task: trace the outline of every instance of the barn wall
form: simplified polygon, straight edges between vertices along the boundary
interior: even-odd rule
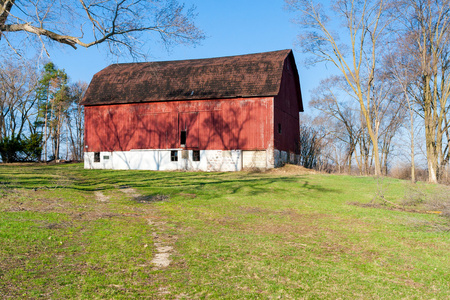
[[[186,130],[187,136],[185,149],[212,150],[258,150],[273,149],[273,97],[265,98],[245,98],[214,100],[180,101],[134,104],[90,106],[85,106],[85,143],[87,152],[102,152],[127,151],[139,149],[172,149],[181,147],[180,140],[181,131]]]
[[[275,97],[274,104],[274,148],[280,151],[275,153],[276,166],[288,162],[295,163],[290,158],[295,157],[295,154],[298,153],[299,129],[299,113],[300,109],[298,100],[301,96],[299,93],[299,87],[296,86],[296,80],[293,72],[294,70],[293,63],[288,57],[285,62],[279,95]]]

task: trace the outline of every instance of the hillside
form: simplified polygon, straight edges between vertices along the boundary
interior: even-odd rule
[[[297,299],[302,298],[389,299],[450,298],[450,218],[445,216],[449,193],[446,187],[418,183],[415,187],[402,180],[318,174],[293,166],[267,172],[216,173],[84,170],[81,164],[52,166],[26,165],[0,165],[0,298],[90,298],[223,299]]]

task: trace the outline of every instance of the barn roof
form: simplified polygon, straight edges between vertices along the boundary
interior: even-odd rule
[[[181,100],[216,99],[221,98],[253,97],[274,96],[278,95],[284,62],[288,56],[294,57],[291,50],[276,51],[236,56],[202,59],[173,61],[115,64],[107,67],[94,75],[82,103],[84,105],[93,105]]]

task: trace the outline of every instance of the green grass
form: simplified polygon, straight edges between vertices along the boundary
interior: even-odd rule
[[[403,211],[382,201],[380,195],[390,202],[402,205],[411,189],[420,190],[421,195],[448,194],[445,187],[423,184],[413,188],[407,182],[388,178],[378,180],[373,178],[287,172],[251,173],[247,172],[221,173],[82,170],[81,164],[52,166],[37,165],[0,165],[0,298],[72,298],[93,299],[97,298],[214,299],[323,299],[443,299],[450,298],[450,219],[436,214],[418,213],[427,208],[421,201]],[[151,262],[156,253],[155,242],[172,246],[171,263],[168,268],[156,268]],[[123,193],[123,188],[134,188],[141,196]],[[96,196],[100,191],[109,201],[99,201]]]

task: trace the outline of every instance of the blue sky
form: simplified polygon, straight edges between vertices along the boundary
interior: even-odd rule
[[[198,15],[195,21],[196,25],[204,31],[206,38],[197,47],[179,45],[168,51],[160,44],[156,43],[150,51],[149,61],[177,60],[227,56],[287,49],[293,49],[296,36],[300,28],[290,21],[295,16],[284,9],[284,0],[189,0],[183,1],[187,8],[195,4]],[[67,46],[50,49],[50,58],[59,68],[63,68],[74,82],[80,80],[89,82],[94,74],[110,64],[118,61],[107,55],[106,51],[100,47],[86,49],[79,47],[76,51]],[[323,68],[312,68],[306,69],[302,63],[303,59],[302,54],[294,50],[294,54],[298,67],[302,89],[304,103],[309,102],[309,91],[318,85],[320,77],[315,74],[321,74],[318,70]],[[130,57],[119,58],[119,62],[131,62]]]

